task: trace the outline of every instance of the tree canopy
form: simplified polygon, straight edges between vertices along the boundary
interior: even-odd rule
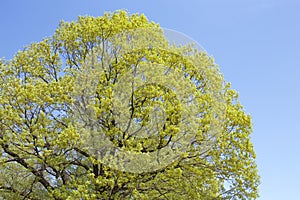
[[[205,52],[194,48],[193,45],[177,46],[169,43],[159,25],[148,20],[144,15],[134,14],[130,15],[122,10],[99,17],[82,16],[75,22],[61,22],[53,36],[32,44],[17,53],[12,60],[0,60],[0,196],[6,199],[205,199],[257,199],[259,178],[255,161],[255,153],[250,139],[251,129],[251,118],[244,110],[238,99],[238,95],[224,79],[212,57]]]

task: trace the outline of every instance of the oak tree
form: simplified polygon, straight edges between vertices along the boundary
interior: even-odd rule
[[[75,22],[61,22],[53,36],[32,44],[16,54],[13,59],[0,61],[0,196],[6,199],[206,199],[257,199],[259,178],[255,161],[255,153],[250,138],[251,130],[251,118],[244,110],[238,99],[238,95],[224,79],[212,57],[205,52],[194,48],[193,45],[177,46],[169,43],[159,25],[148,20],[144,15],[134,14],[130,15],[122,10],[99,17],[82,16]]]

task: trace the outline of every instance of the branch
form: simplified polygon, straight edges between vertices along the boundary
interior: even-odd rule
[[[3,144],[1,145],[5,153],[15,158],[13,159],[17,160],[15,161],[27,169],[33,174],[37,177],[38,177],[38,182],[40,182],[48,191],[49,189],[49,188],[53,190],[53,188],[51,184],[45,179],[41,171],[37,171],[36,169],[31,166],[29,166],[27,162],[17,154],[12,151],[9,150],[8,145],[3,145]]]

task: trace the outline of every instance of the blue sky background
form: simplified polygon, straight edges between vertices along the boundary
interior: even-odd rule
[[[12,0],[10,1],[2,1],[0,5],[0,57],[11,58],[18,50],[31,43],[53,34],[60,20],[76,20],[78,15],[89,15],[96,16],[103,15],[104,11],[112,11],[120,9],[126,9],[131,13],[144,13],[149,19],[159,23],[164,27],[183,32],[196,40],[214,57],[225,77],[240,94],[240,99],[246,110],[253,117],[254,131],[252,137],[257,155],[257,161],[262,182],[260,189],[261,200],[299,199],[300,163],[300,121],[298,117],[300,96],[300,77],[300,0],[175,0],[129,0],[125,1],[103,0],[53,0],[49,1],[33,0]]]

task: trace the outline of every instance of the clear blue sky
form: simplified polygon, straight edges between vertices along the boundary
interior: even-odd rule
[[[31,43],[53,34],[60,20],[76,20],[78,15],[89,15],[96,16],[103,15],[104,11],[113,11],[119,9],[126,9],[131,13],[145,13],[149,19],[158,22],[164,27],[174,29],[189,35],[201,44],[214,57],[225,77],[240,94],[240,99],[246,110],[253,117],[254,131],[252,138],[257,154],[257,161],[262,182],[260,188],[261,200],[299,199],[300,163],[300,120],[298,115],[300,98],[300,0],[173,0],[122,0],[117,1],[111,0],[53,0],[49,1],[33,0],[14,0],[10,1],[2,1],[0,7],[0,57],[11,58],[18,50]]]

